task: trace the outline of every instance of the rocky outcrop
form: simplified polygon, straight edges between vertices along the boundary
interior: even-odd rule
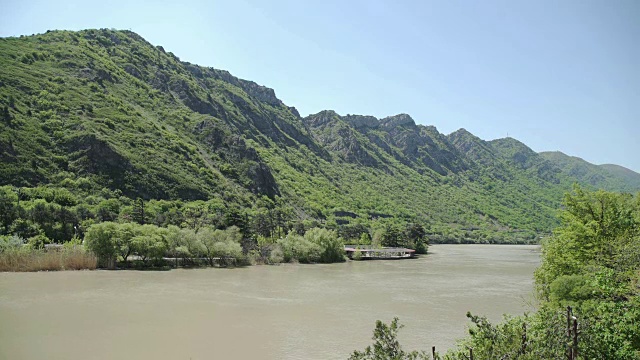
[[[245,140],[240,136],[231,134],[225,130],[225,125],[209,121],[203,121],[195,127],[194,132],[201,142],[207,146],[210,151],[217,154],[226,166],[221,166],[221,164],[211,164],[217,167],[225,169],[224,174],[240,182],[248,185],[250,191],[256,194],[263,195],[273,198],[280,193],[277,183],[270,169],[254,148],[248,146]]]
[[[276,97],[274,90],[251,81],[240,79],[230,74],[228,71],[211,68],[205,68],[185,62],[183,64],[185,65],[188,71],[198,78],[212,77],[223,81],[238,87],[245,91],[250,96],[261,102],[263,102],[273,106],[278,106],[283,105],[282,101]]]
[[[343,117],[344,121],[345,121],[355,128],[360,131],[368,129],[374,129],[379,127],[380,123],[378,119],[372,116],[354,115],[349,114]]]
[[[416,125],[415,121],[408,114],[400,114],[383,118],[380,121],[381,126],[388,128],[392,128],[396,127],[401,126],[415,127]]]

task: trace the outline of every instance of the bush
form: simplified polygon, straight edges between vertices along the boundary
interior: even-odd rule
[[[7,251],[11,251],[19,249],[24,243],[24,239],[16,235],[11,235],[13,236],[0,236],[0,254]]]
[[[284,254],[280,246],[276,246],[276,247],[272,249],[270,253],[268,258],[268,262],[271,264],[276,264],[284,262],[285,258],[284,259]]]
[[[46,244],[50,244],[53,242],[43,234],[39,234],[32,237],[31,237],[27,240],[27,244],[31,249],[38,250],[44,249],[44,248]]]
[[[293,231],[290,231],[285,237],[278,240],[277,243],[283,255],[284,262],[298,261],[304,263],[311,263],[319,261],[322,251],[320,246],[311,242]]]
[[[319,262],[328,263],[344,261],[344,247],[342,239],[338,237],[335,231],[319,228],[312,228],[305,233],[304,238],[308,241],[319,246],[321,253],[319,258]]]
[[[376,323],[376,327],[374,330],[372,340],[374,340],[373,347],[369,346],[363,351],[354,351],[348,360],[380,360],[384,359],[395,360],[427,360],[431,357],[424,352],[413,351],[407,352],[403,350],[398,340],[398,331],[404,326],[399,323],[398,318],[394,318],[389,326],[379,320]]]
[[[298,235],[294,230],[290,231],[285,237],[278,240],[277,244],[282,254],[284,262],[298,261],[302,263],[314,263],[319,262],[326,263],[339,262],[344,261],[344,248],[341,237],[340,239],[334,231],[318,228],[312,228],[306,232],[303,236]]]

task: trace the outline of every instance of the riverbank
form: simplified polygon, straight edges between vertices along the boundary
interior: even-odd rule
[[[0,253],[0,272],[27,272],[50,271],[81,270],[94,270],[99,268],[96,256],[86,250],[80,244],[73,247],[57,247],[53,250],[22,248],[14,249]],[[111,270],[130,270],[165,271],[178,269],[219,268],[240,268],[250,266],[289,264],[302,263],[296,259],[287,259],[290,261],[269,262],[257,257],[245,257],[239,261],[235,258],[165,258],[149,260],[134,256],[130,256],[128,260],[115,262]],[[514,246],[518,247],[529,246],[538,247],[534,244],[486,244],[459,243],[455,244],[432,244],[429,249],[450,245],[463,247],[470,246],[502,246],[507,247]],[[363,259],[345,254],[345,259],[351,261],[358,261]],[[405,259],[418,258],[429,254],[416,254]]]

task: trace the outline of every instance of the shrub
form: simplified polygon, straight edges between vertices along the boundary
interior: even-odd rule
[[[278,240],[277,242],[283,255],[283,260],[286,262],[297,261],[305,263],[310,263],[319,261],[322,251],[319,245],[313,243],[292,231],[290,231],[285,237]]]
[[[308,241],[319,246],[321,250],[319,258],[319,262],[328,263],[344,261],[344,248],[342,239],[338,237],[337,232],[320,228],[312,228],[305,233],[304,238]]]
[[[43,234],[39,234],[29,238],[27,241],[27,245],[31,248],[37,250],[44,249],[45,245],[53,242]]]
[[[24,239],[16,235],[11,235],[13,236],[0,236],[0,253],[2,253],[6,251],[11,251],[19,249],[24,243]]]

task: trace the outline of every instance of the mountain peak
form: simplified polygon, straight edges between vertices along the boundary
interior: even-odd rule
[[[476,136],[474,135],[464,128],[459,128],[459,129],[449,134],[448,136],[460,136],[467,135]]]
[[[302,119],[304,123],[314,126],[321,126],[332,122],[337,120],[335,119],[340,119],[340,116],[333,110],[323,110],[315,114],[311,114]]]
[[[409,126],[415,127],[416,123],[411,116],[405,113],[401,113],[393,116],[386,117],[380,120],[381,125],[386,127]]]
[[[536,154],[532,149],[525,144],[518,140],[511,137],[502,138],[495,139],[488,142],[495,148],[504,150],[509,149],[512,151],[517,151],[528,154],[528,155],[532,155]]]
[[[367,115],[348,114],[342,118],[349,123],[357,129],[366,128],[376,128],[380,125],[380,121],[376,117]]]
[[[464,141],[465,142],[473,142],[482,143],[486,142],[475,135],[464,128],[461,128],[447,135],[447,138],[451,141],[455,143],[456,142]]]

